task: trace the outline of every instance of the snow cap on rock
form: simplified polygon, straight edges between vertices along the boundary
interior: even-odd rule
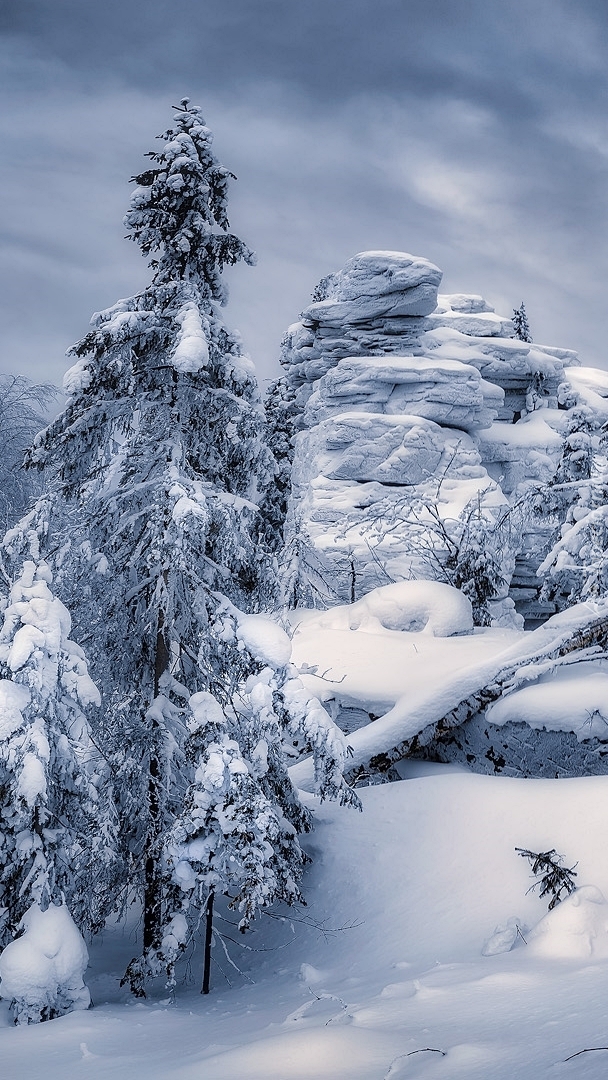
[[[424,316],[435,310],[437,302],[437,290],[442,278],[441,270],[426,259],[401,252],[383,251],[360,252],[348,261],[341,270],[324,280],[325,298],[310,305],[303,313],[303,321],[328,325],[338,325],[345,322],[359,322],[384,316]]]
[[[367,595],[355,603],[333,607],[307,622],[307,629],[357,630],[374,633],[383,628],[395,631],[422,632],[438,637],[448,637],[452,635],[471,632],[473,628],[472,609],[470,601],[462,591],[442,582],[425,580],[411,580],[398,582],[371,590]]]

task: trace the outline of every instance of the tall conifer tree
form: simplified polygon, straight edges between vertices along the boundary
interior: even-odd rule
[[[227,296],[220,276],[225,265],[254,259],[251,251],[230,231],[225,207],[229,173],[211,152],[212,136],[197,109],[184,98],[148,169],[138,176],[126,223],[130,236],[151,259],[152,281],[147,289],[93,316],[91,332],[70,350],[77,360],[64,381],[69,398],[63,414],[36,439],[29,464],[51,468],[57,487],[15,531],[10,551],[20,556],[40,544],[53,564],[57,581],[74,617],[75,636],[85,647],[104,700],[92,735],[106,763],[113,790],[106,803],[116,809],[112,874],[105,874],[105,911],[136,895],[143,900],[143,955],[132,960],[125,977],[136,993],[144,993],[144,978],[172,968],[189,935],[189,917],[215,890],[235,891],[245,928],[258,909],[278,899],[297,899],[304,858],[297,837],[311,820],[289,779],[284,741],[297,730],[300,748],[313,750],[318,793],[357,806],[358,799],[342,780],[345,741],[321,706],[287,678],[289,643],[283,634],[279,661],[263,659],[239,637],[243,614],[258,605],[263,565],[257,542],[267,528],[257,506],[275,471],[272,455],[262,440],[263,418],[252,365],[222,321],[219,311]],[[190,877],[179,876],[188,861]]]
[[[159,945],[163,919],[161,838],[181,806],[184,784],[179,771],[188,699],[194,693],[212,688],[223,657],[212,627],[219,594],[246,609],[251,604],[258,576],[255,542],[256,477],[265,473],[269,456],[260,439],[261,421],[253,366],[220,317],[226,294],[221,276],[224,265],[255,261],[252,252],[230,230],[225,205],[230,174],[212,155],[212,136],[198,109],[183,99],[147,170],[133,178],[136,185],[125,225],[145,256],[151,256],[152,282],[144,291],[94,315],[90,332],[70,350],[78,360],[66,376],[67,408],[39,437],[30,456],[30,464],[57,469],[63,500],[62,518],[77,522],[55,545],[59,579],[69,597],[79,636],[90,648],[93,674],[105,693],[102,725],[96,735],[113,771],[120,822],[118,832],[126,878],[144,891],[144,955],[152,955]]]

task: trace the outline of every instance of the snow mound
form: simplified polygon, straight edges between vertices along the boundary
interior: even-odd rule
[[[359,630],[369,633],[376,633],[383,629],[412,632],[424,632],[439,638],[471,632],[473,628],[472,609],[470,601],[462,592],[449,585],[437,581],[413,580],[394,583],[374,589],[360,600],[352,604],[335,607],[306,623],[307,630]]]
[[[570,732],[575,732],[579,741],[592,738],[608,740],[608,671],[599,669],[598,665],[592,662],[576,664],[543,677],[536,683],[522,688],[499,700],[488,708],[486,715],[489,722],[499,726],[509,722],[524,722],[532,728]]]
[[[524,933],[528,929],[519,917],[515,916],[508,919],[504,925],[497,926],[492,934],[485,943],[481,951],[483,956],[494,956],[510,951],[519,943],[525,943]]]
[[[22,936],[8,944],[0,956],[0,992],[3,998],[12,1000],[15,1017],[30,1020],[46,1019],[74,1009],[87,1009],[90,1004],[90,994],[83,980],[88,961],[88,951],[84,941],[65,905],[57,906],[52,904],[44,911],[35,903],[28,910],[19,924],[25,930]]]
[[[254,658],[266,664],[275,669],[280,669],[289,663],[291,656],[291,642],[289,637],[286,633],[276,622],[269,618],[261,615],[239,616],[237,632],[237,638],[247,648]]]
[[[590,885],[579,888],[544,917],[528,934],[528,953],[536,957],[562,959],[608,958],[608,904],[599,888]]]

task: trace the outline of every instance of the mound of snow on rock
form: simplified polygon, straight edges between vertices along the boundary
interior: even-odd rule
[[[461,591],[441,582],[421,580],[414,580],[395,583],[372,590],[360,600],[350,605],[341,605],[333,608],[307,623],[307,629],[340,630],[359,630],[374,633],[384,628],[392,631],[423,632],[438,637],[444,637],[471,632],[473,628],[472,609],[470,601]]]
[[[12,1002],[16,1014],[39,1018],[45,1011],[53,1015],[77,1009],[87,1009],[90,1004],[90,996],[83,977],[88,964],[88,949],[66,906],[52,904],[44,911],[35,903],[28,910],[21,921],[24,932],[21,936],[7,945],[0,956],[0,995]]]

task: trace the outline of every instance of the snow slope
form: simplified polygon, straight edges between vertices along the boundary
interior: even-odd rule
[[[163,1080],[378,1080],[415,1077],[502,1080],[605,1077],[608,1066],[608,1051],[597,1051],[564,1061],[581,1050],[608,1044],[605,1009],[608,963],[593,953],[564,960],[563,954],[578,928],[572,917],[544,937],[543,956],[521,943],[511,952],[484,958],[480,950],[496,928],[515,916],[524,933],[546,913],[545,903],[526,891],[530,885],[529,866],[514,853],[514,847],[557,848],[570,866],[576,861],[579,884],[596,886],[608,897],[605,806],[608,799],[608,779],[601,777],[557,781],[490,778],[442,767],[417,766],[418,775],[399,783],[361,790],[364,814],[331,806],[316,808],[317,827],[309,842],[316,858],[306,882],[310,906],[295,913],[296,921],[264,920],[245,943],[273,951],[244,953],[227,940],[226,945],[254,985],[231,969],[232,990],[218,974],[212,994],[204,1000],[195,986],[179,988],[175,1004],[159,995],[142,1003],[122,1000],[117,976],[134,947],[127,934],[108,935],[92,949],[94,968],[88,979],[96,1008],[32,1028],[0,1028],[1,1074],[14,1080],[62,1080],[82,1077]]]
[[[608,1075],[608,1023],[605,1016],[608,963],[607,775],[556,781],[474,775],[462,768],[403,761],[400,782],[360,789],[363,813],[302,794],[314,811],[315,829],[304,841],[313,858],[302,885],[309,905],[262,915],[248,935],[238,935],[234,913],[217,905],[212,994],[201,998],[201,941],[182,966],[175,995],[159,984],[145,1001],[136,1001],[118,984],[137,947],[137,923],[110,928],[90,945],[91,967],[85,977],[95,1008],[29,1028],[12,1028],[6,1002],[0,1003],[0,1075],[8,1080],[118,1080],[377,1080],[417,1077],[441,1080],[551,1080],[558,1077],[595,1080]],[[469,604],[446,585],[416,581],[379,588],[359,602],[327,611],[299,611],[293,651],[309,690],[369,709],[377,702],[385,717],[349,734],[354,763],[375,730],[394,737],[425,715],[428,721],[506,668],[537,658],[530,685],[503,700],[520,715],[541,716],[545,694],[546,724],[567,722],[565,703],[600,707],[605,673],[587,660],[548,682],[545,658],[576,629],[604,612],[602,603],[577,605],[532,632],[486,629],[470,632]],[[534,891],[529,867],[514,849],[556,850],[576,872],[579,890],[550,913]],[[262,655],[287,656],[289,641],[275,625],[258,615],[242,622],[238,632]],[[306,762],[291,769],[305,787]],[[511,951],[496,951],[502,941]]]

